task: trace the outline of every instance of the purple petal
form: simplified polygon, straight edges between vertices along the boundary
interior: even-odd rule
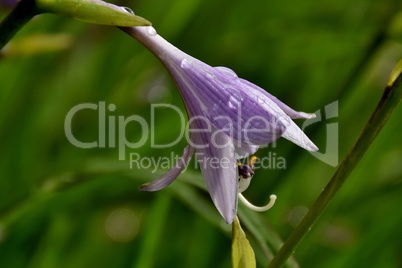
[[[259,146],[254,145],[250,145],[236,141],[233,141],[235,150],[236,156],[237,159],[244,158],[254,154],[259,148]]]
[[[241,155],[248,152],[240,149],[247,148],[249,152],[257,145],[264,145],[273,142],[281,136],[310,151],[317,151],[318,149],[304,133],[292,120],[288,113],[293,117],[302,118],[310,118],[315,116],[304,113],[295,111],[284,104],[261,88],[243,79],[237,78],[233,72],[226,68],[213,68],[195,59],[191,62],[187,61],[184,69],[176,70],[177,74],[184,72],[187,75],[178,75],[175,79],[185,101],[189,114],[198,115],[205,115],[216,129],[221,129],[234,140],[240,141],[240,145],[236,144],[237,148]]]
[[[255,89],[255,90],[260,92],[260,93],[265,95],[277,104],[290,118],[295,119],[306,119],[315,118],[316,116],[315,114],[311,114],[294,110],[282,102],[274,96],[268,92],[246,80],[242,81],[250,87]]]
[[[196,153],[197,159],[204,179],[206,183],[207,188],[214,203],[219,212],[228,224],[232,222],[236,214],[237,202],[238,183],[236,173],[237,172],[235,155],[232,140],[223,131],[217,131],[213,126],[210,133],[204,132],[198,133],[192,136],[195,143],[198,144],[205,144],[209,146],[202,148],[197,148]],[[195,124],[196,128],[205,129],[205,122],[198,120]]]
[[[318,151],[318,148],[304,133],[293,121],[290,121],[290,124],[285,131],[282,136],[283,137],[303,148],[309,151]]]
[[[291,119],[292,118],[311,118],[315,117],[315,114],[309,114],[301,112],[297,112],[290,108],[268,93],[264,90],[253,84],[247,81],[242,79],[243,83],[249,86],[248,89],[248,95],[254,95],[259,101],[260,105],[269,109],[276,112],[277,117],[276,117],[279,122],[285,126],[285,131],[281,135],[292,142],[305,149],[311,151],[316,151],[319,149]]]
[[[272,142],[281,137],[287,128],[290,127],[285,138],[287,138],[300,146],[309,150],[316,150],[316,147],[294,123],[284,110],[281,109],[280,105],[289,113],[295,117],[311,117],[303,113],[298,113],[274,98],[265,91],[243,79],[237,78],[233,72],[226,68],[213,68],[194,60],[191,64],[192,68],[188,66],[184,69],[189,69],[184,76],[177,76],[181,79],[176,79],[178,86],[181,90],[183,98],[186,102],[189,112],[193,114],[204,114],[216,128],[225,130],[223,131],[235,140],[240,141],[240,145],[236,143],[236,148],[240,155],[244,155],[253,151],[256,145],[264,145]],[[193,70],[193,68],[204,70],[198,72]],[[210,72],[213,72],[213,76],[209,78]],[[245,151],[241,148],[249,148]],[[190,61],[185,64],[190,65]]]
[[[175,65],[170,67],[173,69],[175,80],[190,113],[200,115],[206,116],[215,127],[219,129],[224,129],[227,135],[236,140],[249,145],[264,145],[272,142],[279,138],[285,130],[288,123],[281,119],[287,117],[285,113],[269,98],[265,95],[257,94],[249,94],[251,89],[247,84],[243,83],[245,80],[237,78],[234,73],[230,73],[230,69],[220,67],[217,69],[209,66],[195,59],[191,60],[187,60],[186,64],[182,64],[178,67]]]
[[[188,145],[184,150],[183,155],[174,166],[161,177],[149,183],[144,184],[140,186],[139,190],[144,191],[156,191],[164,188],[174,181],[180,173],[184,170],[191,158],[195,150],[192,146]]]

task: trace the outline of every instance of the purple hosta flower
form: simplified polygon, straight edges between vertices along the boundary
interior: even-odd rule
[[[292,120],[298,118],[311,118],[315,115],[295,111],[259,87],[237,76],[232,70],[224,67],[212,67],[186,54],[175,47],[158,35],[153,27],[135,27],[122,29],[140,42],[159,58],[170,73],[177,85],[185,105],[189,118],[189,125],[190,139],[182,157],[175,166],[160,178],[150,183],[143,185],[140,189],[146,191],[154,191],[162,189],[171,183],[183,170],[195,152],[207,188],[216,207],[227,223],[231,223],[236,213],[239,189],[237,164],[236,158],[242,158],[254,153],[259,147],[273,142],[281,136],[310,151],[319,150]]]

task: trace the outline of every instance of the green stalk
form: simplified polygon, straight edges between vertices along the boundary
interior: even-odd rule
[[[319,196],[307,214],[285,242],[268,266],[270,268],[281,267],[293,252],[301,241],[311,229],[345,181],[359,162],[379,133],[402,98],[402,88],[401,84],[402,80],[401,68],[402,60],[394,70],[390,80],[385,89],[381,99],[378,104],[374,112],[351,150],[340,165],[331,179]]]
[[[36,15],[40,13],[36,6],[35,0],[21,0],[14,8],[11,12],[0,24],[0,50],[7,44],[22,27]]]

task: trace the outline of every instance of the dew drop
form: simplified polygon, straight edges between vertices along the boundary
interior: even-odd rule
[[[229,101],[228,104],[229,108],[233,109],[237,109],[236,108],[233,103]]]
[[[192,66],[191,60],[190,62],[189,60],[184,58],[181,62],[181,65],[180,66],[184,69],[190,69]]]
[[[216,76],[213,74],[209,72],[206,73],[206,74],[209,80],[210,79],[216,79]]]
[[[265,103],[263,99],[259,98],[257,98],[258,103],[263,104]]]
[[[217,66],[219,67],[215,67],[215,69],[228,75],[235,79],[239,78],[238,77],[236,73],[232,70],[226,67]]]
[[[129,13],[133,15],[135,15],[134,11],[131,9],[127,7],[123,7],[124,10]]]
[[[232,109],[238,109],[240,105],[239,104],[238,98],[236,98],[238,96],[235,95],[236,97],[233,96],[230,96],[228,103],[228,106]]]
[[[152,36],[155,36],[157,33],[154,27],[150,26],[148,26],[147,29],[148,34]]]

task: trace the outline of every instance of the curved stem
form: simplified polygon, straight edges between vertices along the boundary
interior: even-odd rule
[[[319,196],[307,214],[285,242],[268,266],[270,268],[281,267],[285,262],[318,219],[334,196],[340,188],[366,152],[402,98],[402,73],[399,73],[393,83],[387,85],[384,91],[383,95],[374,112],[351,150],[340,165],[331,179]]]
[[[15,7],[11,12],[0,24],[0,51],[26,23],[36,15],[40,13],[36,6],[35,0],[21,0]]]

